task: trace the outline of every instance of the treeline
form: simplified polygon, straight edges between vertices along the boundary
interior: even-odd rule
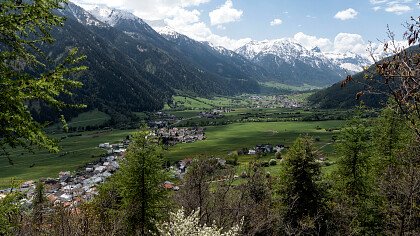
[[[164,167],[164,159],[159,145],[144,132],[136,134],[118,173],[100,187],[98,196],[92,201],[71,210],[49,206],[47,201],[34,197],[32,208],[26,209],[19,208],[19,195],[10,195],[0,203],[0,233],[20,235],[42,235],[46,234],[81,235],[197,235],[207,227],[213,230],[213,234],[227,232],[231,235],[416,235],[420,230],[420,160],[419,141],[406,119],[392,109],[385,109],[377,119],[365,118],[360,110],[342,130],[336,141],[335,147],[338,159],[330,172],[322,173],[320,161],[321,153],[315,148],[311,138],[306,136],[299,137],[280,163],[279,173],[268,173],[261,166],[258,160],[251,161],[241,175],[241,179],[237,179],[235,167],[230,165],[221,165],[218,159],[203,157],[193,160],[180,184],[180,190],[176,192],[165,190],[161,184],[170,178],[169,173]],[[179,222],[173,225],[174,218]]]

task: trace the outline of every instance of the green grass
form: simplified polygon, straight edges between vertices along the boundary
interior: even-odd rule
[[[301,86],[295,86],[283,84],[278,82],[271,81],[269,82],[260,83],[261,85],[266,87],[279,89],[293,91],[306,91],[310,90],[321,89],[322,87],[313,86],[311,85],[305,84]]]
[[[34,155],[22,149],[18,149],[10,150],[12,160],[15,163],[11,166],[5,156],[0,157],[0,188],[9,187],[12,179],[22,181],[41,178],[42,177],[57,177],[60,171],[73,171],[92,161],[96,160],[100,154],[105,152],[97,147],[100,143],[109,142],[111,143],[120,141],[133,131],[131,130],[112,130],[114,131],[91,132],[83,132],[81,136],[70,137],[63,139],[60,143],[61,149],[60,153],[52,154],[45,151],[36,151]],[[66,136],[65,134],[53,136],[56,138]]]
[[[239,123],[223,126],[208,127],[206,131],[207,140],[193,143],[179,144],[170,148],[167,154],[168,158],[174,161],[189,157],[194,157],[200,155],[215,156],[226,157],[232,151],[245,147],[251,148],[258,144],[270,143],[273,144],[284,144],[290,146],[296,138],[303,134],[308,134],[312,136],[320,137],[320,142],[316,142],[317,147],[322,147],[323,151],[331,152],[332,150],[329,144],[331,140],[332,135],[339,131],[329,132],[325,131],[326,128],[338,128],[343,125],[343,121],[319,121],[317,122],[269,122],[247,123]],[[322,128],[319,130],[315,129],[318,126]],[[244,159],[244,156],[239,157]]]
[[[103,112],[96,110],[92,110],[94,111],[85,112],[80,114],[69,122],[68,123],[69,127],[82,127],[100,125],[104,124],[104,123],[110,119],[110,116]]]
[[[176,103],[175,109],[190,110],[200,110],[211,109],[221,107],[245,107],[249,105],[249,101],[248,101],[241,96],[235,97],[216,97],[209,99],[210,98],[193,97],[195,98],[190,97],[180,96],[174,96],[173,99],[175,105]],[[165,106],[164,110],[171,110],[170,106]]]
[[[90,111],[79,114],[78,116],[73,118],[69,121],[67,121],[68,126],[76,128],[80,127],[95,126],[99,126],[110,120],[111,117],[107,114],[96,109],[91,111]],[[51,132],[60,131],[62,130],[61,124],[55,124],[51,126],[46,129]]]

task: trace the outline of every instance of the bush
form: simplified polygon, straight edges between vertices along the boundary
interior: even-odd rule
[[[271,166],[273,166],[277,165],[277,161],[275,159],[271,159],[269,162],[270,167]]]

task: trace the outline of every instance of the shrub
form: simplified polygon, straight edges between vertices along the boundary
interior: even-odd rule
[[[277,161],[275,159],[271,159],[269,162],[270,167],[271,166],[273,166],[277,165]]]

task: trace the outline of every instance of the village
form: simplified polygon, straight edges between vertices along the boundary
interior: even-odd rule
[[[265,96],[262,95],[253,95],[249,97],[253,108],[267,108],[271,109],[276,108],[299,108],[303,107],[303,104],[299,102],[295,99],[290,98],[288,95]]]
[[[100,158],[96,161],[85,165],[82,169],[73,173],[69,171],[64,171],[59,173],[58,178],[47,178],[39,180],[43,183],[46,199],[53,205],[60,205],[67,208],[77,208],[82,203],[90,200],[99,193],[97,187],[114,174],[120,167],[119,162],[124,159],[127,148],[130,143],[130,139],[126,139],[121,142],[116,144],[104,143],[99,144],[98,147],[106,151],[106,155]],[[181,142],[192,142],[205,139],[203,128],[170,128],[162,128],[157,130],[153,134],[163,139],[166,138],[171,146]],[[283,145],[260,144],[252,148],[243,148],[237,151],[238,155],[263,155],[282,151],[286,147]],[[30,205],[35,193],[36,183],[32,180],[22,183],[19,188],[13,188],[0,190],[0,199],[4,197],[9,193],[17,191],[23,193],[26,197],[22,203]],[[183,179],[188,167],[193,160],[189,157],[174,164],[166,169],[170,172],[173,179]],[[177,191],[181,188],[171,181],[167,180],[161,186],[170,191]],[[226,160],[217,157],[217,164],[223,167],[227,164]]]
[[[177,144],[178,143],[193,143],[193,142],[205,140],[206,136],[205,138],[204,128],[200,127],[188,128],[178,128],[174,127],[176,128],[164,128],[156,129],[154,133],[161,140],[164,145],[170,145],[172,146]]]

